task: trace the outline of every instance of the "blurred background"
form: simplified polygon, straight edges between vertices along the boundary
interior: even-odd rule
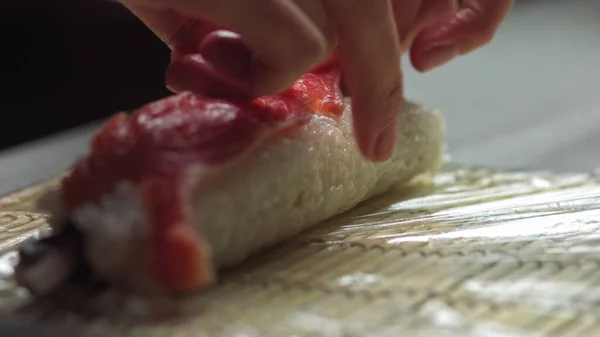
[[[406,63],[406,96],[442,110],[447,117],[449,149],[454,161],[496,167],[568,170],[590,170],[600,164],[600,2],[592,0],[518,0],[514,9],[492,43],[484,48],[430,73],[418,74]],[[93,123],[119,110],[134,108],[144,103],[169,94],[163,84],[163,73],[169,58],[169,50],[134,17],[115,3],[97,0],[19,0],[0,2],[0,72],[2,76],[0,95],[0,149],[11,149],[0,157],[0,177],[19,162],[3,160],[7,154],[42,149],[48,154],[40,160],[37,170],[60,170],[85,149],[87,140],[98,124]],[[45,148],[39,147],[45,144],[54,144]],[[31,155],[27,162],[35,162]]]
[[[430,73],[420,75],[407,66],[406,81],[406,95],[443,110],[447,118],[450,152],[454,161],[495,167],[547,169],[562,171],[588,171],[600,166],[600,0],[516,0],[515,7],[491,43],[485,47],[458,59]]]
[[[142,24],[125,9],[113,2],[97,0],[19,0],[15,1],[0,1],[0,31],[2,44],[0,55],[0,73],[2,77],[0,99],[1,118],[0,147],[3,148],[87,123],[107,116],[121,109],[128,109],[169,94],[163,84],[163,73],[169,59],[169,50]],[[42,124],[36,119],[44,115],[53,115],[52,119],[45,118]]]

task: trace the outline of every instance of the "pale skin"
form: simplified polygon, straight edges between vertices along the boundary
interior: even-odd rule
[[[514,0],[464,0],[459,7],[457,0],[126,0],[120,0],[172,49],[174,59],[190,52],[202,54],[237,87],[253,96],[276,94],[288,87],[302,75],[329,58],[334,52],[340,57],[344,88],[351,96],[357,141],[364,156],[374,161],[388,160],[395,148],[397,139],[396,128],[397,111],[403,98],[403,83],[400,56],[408,52],[413,67],[420,71],[429,71],[482,46],[490,41],[513,5]],[[220,47],[204,48],[207,22],[237,33],[246,49]],[[202,90],[202,78],[179,80],[176,74],[167,79],[167,84],[173,91]],[[211,59],[210,54],[219,55]]]

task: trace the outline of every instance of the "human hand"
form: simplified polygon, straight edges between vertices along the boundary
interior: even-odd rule
[[[377,161],[386,160],[393,153],[397,138],[396,123],[398,109],[403,99],[403,91],[400,54],[410,49],[411,61],[418,70],[429,70],[462,53],[467,52],[487,42],[510,8],[512,0],[466,0],[459,10],[455,0],[265,0],[258,1],[242,0],[122,0],[124,4],[164,41],[173,51],[171,64],[166,73],[166,83],[172,91],[190,90],[204,93],[232,91],[250,96],[275,94],[288,87],[302,75],[330,57],[334,51],[340,56],[344,86],[352,97],[353,115],[358,145],[367,158]]]
[[[418,71],[428,71],[444,64],[459,56],[466,54],[483,46],[492,40],[496,32],[514,4],[514,0],[463,0],[461,6],[449,15],[434,11],[434,6],[438,1],[433,0],[429,7],[424,7],[425,24],[417,24],[412,30],[410,52],[411,63]]]

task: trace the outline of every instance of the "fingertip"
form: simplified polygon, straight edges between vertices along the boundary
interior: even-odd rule
[[[421,54],[422,56],[422,49],[414,45],[410,48],[409,53],[409,60],[414,69],[422,73],[423,73],[427,71],[424,66],[423,64]]]
[[[440,66],[450,61],[460,55],[460,50],[457,44],[461,35],[456,24],[455,15],[452,16],[424,29],[417,34],[409,51],[409,59],[413,67],[418,71],[424,73]]]
[[[217,30],[207,35],[202,42],[199,49],[199,53],[217,70],[226,76],[237,79],[241,82],[248,82],[250,77],[250,71],[252,57],[252,53],[248,47],[242,42],[241,38],[238,34],[224,30]]]
[[[360,107],[356,103],[356,98],[352,98],[352,109],[353,129],[356,142],[358,148],[364,157],[370,160],[374,160],[375,158],[373,149],[374,149],[375,140],[378,133],[373,131],[372,125],[369,120],[365,120],[360,112]]]
[[[399,114],[401,113],[401,105],[402,95],[397,100],[395,96],[388,102],[380,101],[375,104],[366,104],[355,98],[353,99],[354,113],[353,111],[354,126],[358,147],[365,157],[371,161],[380,162],[388,160],[394,153],[397,145],[398,137],[398,133],[397,126]]]
[[[395,120],[383,130],[377,137],[374,144],[372,156],[372,160],[377,161],[386,161],[390,159],[393,155],[395,151],[397,144],[398,133],[397,130],[397,120]]]
[[[355,89],[358,94],[353,97],[354,111],[354,119],[360,130],[360,136],[365,139],[365,144],[365,150],[368,151],[367,157],[374,161],[386,161],[391,157],[396,147],[397,139],[397,123],[399,115],[402,113],[402,106],[404,99],[402,72],[398,72],[397,76],[388,78],[387,85],[381,87],[375,91],[367,91],[368,88],[361,87]]]
[[[357,143],[359,149],[363,156],[369,160],[376,162],[383,162],[389,160],[395,152],[398,140],[397,120],[395,120],[378,134],[368,134],[366,130],[357,130]],[[360,133],[363,136],[358,136]]]
[[[418,33],[409,52],[411,64],[419,71],[425,72],[442,65],[460,55],[464,55],[485,45],[491,41],[512,5],[513,1],[479,0],[465,0],[461,8],[457,11]]]
[[[434,45],[425,50],[411,50],[410,57],[410,61],[414,68],[420,72],[424,73],[439,67],[451,61],[461,54],[454,44],[446,44],[444,45]]]
[[[186,78],[182,79],[179,75],[181,73],[185,73],[185,70],[183,69],[183,65],[178,58],[173,57],[171,62],[168,66],[165,71],[165,85],[167,89],[174,93],[178,93],[186,90],[185,86]]]
[[[370,139],[365,137],[359,137],[358,134],[359,134],[358,130],[355,130],[356,135],[357,133],[356,139],[357,145],[359,150],[363,157],[369,160],[374,161],[372,148],[373,140]]]

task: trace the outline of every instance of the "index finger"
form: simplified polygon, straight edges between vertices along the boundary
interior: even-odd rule
[[[396,146],[397,138],[396,122],[403,97],[403,90],[400,63],[400,51],[399,40],[393,16],[393,9],[389,0],[327,0],[329,12],[335,22],[339,39],[338,49],[343,72],[344,83],[351,96],[355,133],[360,150],[367,158],[377,161],[383,161],[390,158]]]

